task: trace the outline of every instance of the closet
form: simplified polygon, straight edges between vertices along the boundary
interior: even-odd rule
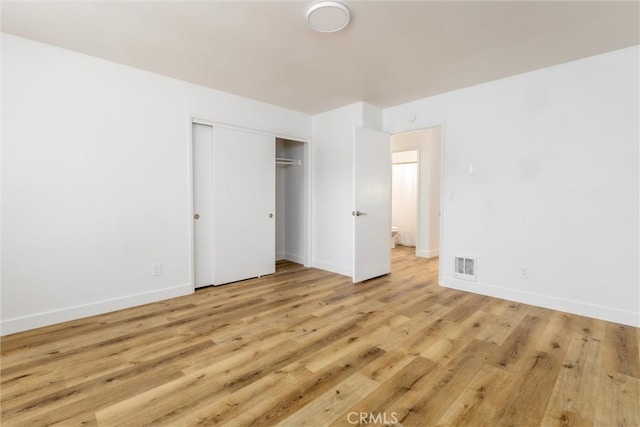
[[[305,265],[306,232],[306,187],[305,164],[304,159],[305,143],[277,138],[276,145],[276,260],[284,259]]]
[[[194,123],[192,127],[193,149],[193,238],[195,287],[224,284],[275,273],[276,252],[284,258],[300,262],[304,257],[305,237],[304,196],[305,192],[304,155],[304,144],[280,139],[263,133]]]

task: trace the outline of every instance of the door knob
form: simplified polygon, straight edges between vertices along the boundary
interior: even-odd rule
[[[353,211],[352,214],[352,216],[357,216],[366,215],[366,213],[358,211]]]
[[[199,214],[194,214],[194,219],[197,220],[201,217],[200,216]]]
[[[273,218],[273,213],[270,213],[269,216],[269,218]]]

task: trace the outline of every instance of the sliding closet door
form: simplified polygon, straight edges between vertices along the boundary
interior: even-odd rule
[[[215,254],[214,283],[218,285],[273,273],[275,269],[275,138],[264,135],[235,130],[213,127],[213,187],[215,216],[214,221],[214,250]]]
[[[194,262],[195,284],[196,288],[214,284],[214,215],[212,155],[213,130],[211,126],[192,124],[193,148],[193,190],[194,236]]]

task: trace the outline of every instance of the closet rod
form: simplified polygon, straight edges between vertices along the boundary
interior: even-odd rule
[[[284,158],[276,158],[275,161],[276,165],[287,166],[293,165],[298,166],[301,164],[300,160]]]

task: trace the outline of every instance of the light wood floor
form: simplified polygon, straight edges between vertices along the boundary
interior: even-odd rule
[[[281,261],[276,275],[216,288],[206,288],[188,296],[5,337],[2,341],[2,424],[6,426],[77,425],[131,426],[144,425],[286,425],[290,426],[357,425],[363,412],[363,424],[496,426],[639,426],[639,329],[439,287],[437,283],[437,260],[416,259],[406,247],[394,251],[393,274],[357,285],[341,276]]]

